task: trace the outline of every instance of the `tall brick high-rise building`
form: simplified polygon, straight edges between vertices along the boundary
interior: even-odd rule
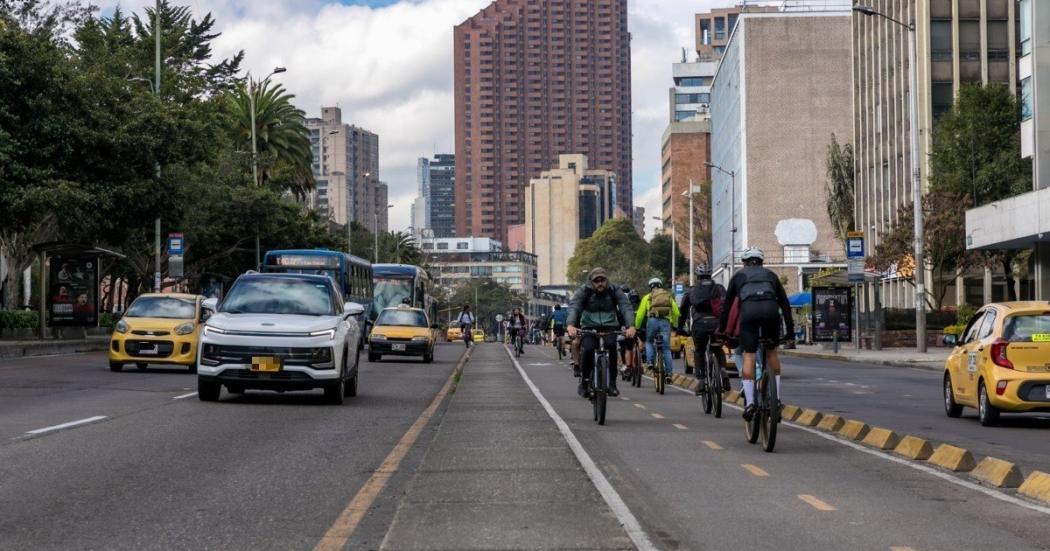
[[[560,154],[583,154],[589,158],[592,168],[614,171],[619,177],[616,193],[618,206],[625,212],[632,212],[630,48],[626,0],[497,0],[454,29],[456,165],[456,234],[491,237],[506,241],[507,226],[524,223],[524,190],[527,183],[545,170],[557,167]]]

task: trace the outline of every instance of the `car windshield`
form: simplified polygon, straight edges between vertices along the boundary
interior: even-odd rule
[[[426,327],[427,325],[425,316],[422,312],[415,310],[384,310],[377,320],[376,325],[392,326]]]
[[[1004,326],[1003,338],[1010,342],[1050,342],[1050,312],[1015,315],[1008,318]]]
[[[374,280],[373,303],[373,307],[377,312],[382,313],[384,308],[398,305],[404,299],[412,300],[413,283],[411,279],[387,278],[377,278]]]
[[[186,298],[149,296],[142,296],[135,300],[126,312],[125,317],[138,318],[192,319],[195,317],[196,309],[195,300]]]
[[[322,282],[290,278],[251,278],[238,281],[220,306],[220,312],[233,313],[315,315],[335,315],[330,286]]]

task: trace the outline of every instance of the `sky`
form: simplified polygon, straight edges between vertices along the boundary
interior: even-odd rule
[[[318,117],[322,106],[340,106],[344,121],[378,133],[380,138],[380,178],[390,186],[390,230],[405,229],[410,223],[410,206],[417,189],[415,173],[417,158],[454,152],[452,29],[488,4],[489,0],[188,0],[172,0],[177,4],[188,5],[198,18],[211,11],[221,34],[212,47],[216,57],[227,57],[243,49],[246,53],[244,68],[261,77],[277,66],[287,67],[287,72],[274,77],[296,96],[294,103],[309,116]],[[635,205],[646,207],[647,236],[659,224],[651,218],[660,214],[660,139],[668,121],[668,89],[671,85],[671,64],[680,60],[682,47],[694,48],[693,14],[736,3],[740,0],[628,0],[629,27],[632,37],[633,176]],[[121,0],[121,8],[138,12],[152,0]],[[101,0],[101,12],[109,14],[117,4],[115,0]]]

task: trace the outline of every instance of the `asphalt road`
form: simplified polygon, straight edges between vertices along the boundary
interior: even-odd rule
[[[1050,414],[1003,414],[999,427],[983,427],[978,423],[976,409],[966,408],[962,418],[952,419],[945,416],[942,398],[942,372],[928,369],[893,367],[811,359],[785,358],[784,376],[782,380],[784,402],[837,414],[894,430],[901,434],[910,434],[967,448],[976,455],[997,457],[1017,463],[1025,472],[1050,469]]]
[[[282,394],[250,391],[241,398],[225,394],[219,403],[200,403],[195,395],[195,377],[182,370],[108,371],[104,354],[87,354],[0,362],[0,549],[312,549],[446,383],[463,351],[461,346],[439,345],[434,364],[423,364],[414,359],[370,364],[362,358],[359,395],[342,406],[324,405],[320,391]],[[375,548],[385,535],[397,506],[396,497],[407,476],[395,473],[347,545],[349,549]],[[402,463],[402,471],[411,471],[432,434],[426,430]],[[31,431],[102,416],[94,422],[31,435]]]
[[[727,408],[723,419],[703,415],[698,398],[671,388],[661,397],[647,379],[640,390],[621,385],[622,398],[611,402],[607,426],[594,424],[589,403],[577,397],[571,373],[549,348],[528,347],[519,363],[590,454],[659,547],[666,549],[988,549],[1050,549],[1050,519],[1046,514],[1006,502],[939,477],[801,429],[783,426],[775,453],[769,454],[746,442],[739,410]],[[784,383],[788,401],[799,401],[798,378]]]

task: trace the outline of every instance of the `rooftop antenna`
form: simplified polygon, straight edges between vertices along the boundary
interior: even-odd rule
[[[687,48],[683,47],[682,48],[681,50],[682,54],[682,63],[687,63]]]

